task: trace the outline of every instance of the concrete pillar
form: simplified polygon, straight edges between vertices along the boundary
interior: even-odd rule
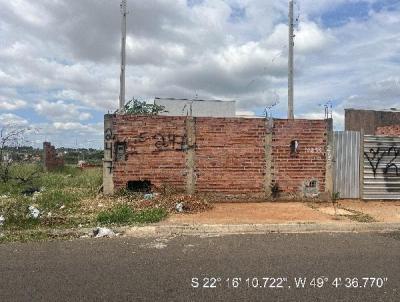
[[[272,153],[272,147],[273,125],[273,119],[271,118],[265,120],[265,130],[266,130],[264,146],[265,150],[265,169],[264,174],[265,172],[264,181],[264,188],[265,198],[270,198],[271,196],[271,188],[273,177],[273,169],[272,160],[273,162]]]
[[[196,184],[195,161],[196,137],[196,119],[190,116],[186,118],[186,126],[185,124],[186,130],[187,143],[186,156],[186,190],[187,194],[194,194],[196,189]]]
[[[364,155],[364,136],[365,134],[364,129],[361,129],[360,134],[360,139],[359,166],[359,198],[362,199],[364,198]]]
[[[103,194],[109,195],[114,193],[113,170],[114,147],[113,142],[114,133],[113,132],[113,118],[114,116],[110,114],[106,114],[104,117],[104,147],[103,170]]]
[[[326,161],[325,182],[325,192],[328,196],[327,195],[328,199],[330,199],[332,195],[333,191],[333,171],[334,173],[333,168],[334,167],[333,162],[333,138],[334,140],[333,133],[333,121],[331,118],[326,120],[327,126],[327,133],[326,154]]]
[[[50,144],[49,142],[43,142],[43,165],[44,171],[48,171],[47,163],[48,159],[48,156]]]

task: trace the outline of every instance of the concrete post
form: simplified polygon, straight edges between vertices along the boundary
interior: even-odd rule
[[[46,142],[43,142],[43,165],[44,171],[48,171],[48,168],[46,162],[47,164],[48,158],[48,150],[50,143]]]
[[[187,139],[186,162],[186,190],[187,194],[194,194],[196,189],[196,182],[195,163],[195,159],[196,137],[196,121],[194,117],[188,116],[186,119],[186,135]]]
[[[113,170],[113,159],[114,155],[113,149],[114,151],[113,139],[114,135],[113,130],[113,118],[114,116],[110,114],[106,114],[104,117],[104,147],[103,170],[103,194],[109,195],[114,193]]]
[[[360,139],[359,166],[359,195],[360,199],[363,199],[364,179],[364,136],[365,134],[364,129],[361,129],[360,134]]]
[[[333,125],[333,119],[331,118],[326,120],[327,126],[327,134],[326,155],[326,163],[325,184],[325,191],[328,195],[328,199],[330,199],[332,195],[333,191],[333,158]]]
[[[265,120],[265,128],[266,132],[265,137],[265,142],[264,146],[265,150],[265,165],[264,188],[265,198],[267,198],[271,197],[271,187],[273,178],[272,163],[273,158],[272,157],[272,146],[273,124],[273,119],[271,118]]]

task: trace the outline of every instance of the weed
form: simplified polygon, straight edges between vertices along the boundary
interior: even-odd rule
[[[39,223],[38,219],[30,218],[29,213],[28,206],[28,202],[26,198],[20,198],[12,202],[8,203],[1,208],[1,212],[6,218],[5,223],[5,227],[9,227],[13,228],[24,229],[32,228],[36,227]]]
[[[97,221],[102,224],[108,224],[141,223],[153,223],[158,222],[167,216],[167,211],[162,208],[155,208],[147,209],[140,211],[136,213],[130,207],[126,205],[119,205],[113,209],[106,211],[100,212],[97,217]]]
[[[367,214],[354,210],[342,207],[339,207],[342,209],[350,212],[354,214],[352,215],[341,215],[344,216],[351,220],[359,222],[366,223],[376,222],[378,221],[371,216]]]
[[[40,194],[36,201],[43,209],[50,210],[58,209],[63,205],[70,208],[76,205],[80,198],[79,193],[70,192],[66,190],[54,190],[50,191],[46,191]]]
[[[132,221],[135,215],[133,210],[128,206],[124,205],[121,205],[109,211],[103,211],[99,213],[97,217],[97,221],[102,224],[108,224],[115,223],[119,224],[126,223]]]
[[[275,184],[271,185],[271,195],[274,199],[279,197],[279,194],[281,190],[280,191],[279,184],[277,183],[273,183]]]
[[[143,210],[137,213],[134,218],[135,222],[140,223],[155,223],[160,221],[166,217],[167,216],[167,212],[165,209],[161,208],[153,208],[149,209]]]

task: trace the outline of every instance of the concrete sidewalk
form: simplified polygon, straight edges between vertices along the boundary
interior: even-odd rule
[[[295,233],[348,232],[400,232],[400,203],[392,202],[369,202],[344,200],[339,202],[338,215],[334,216],[334,210],[331,203],[272,202],[258,203],[216,203],[213,209],[205,212],[194,214],[173,214],[164,221],[155,224],[143,226],[129,226],[112,228],[114,231],[123,235],[137,237],[151,237],[185,235],[215,236],[235,234]],[[92,229],[75,230],[86,235]]]

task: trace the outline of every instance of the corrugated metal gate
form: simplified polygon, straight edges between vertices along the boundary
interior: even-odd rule
[[[360,132],[352,131],[336,131],[334,134],[334,143],[333,158],[332,158],[334,166],[334,192],[340,192],[340,198],[359,198],[360,192],[359,186],[360,184]]]
[[[370,136],[365,135],[364,138],[364,148],[363,146],[364,156],[363,187],[362,198],[367,200],[378,199],[400,199],[400,137]]]

